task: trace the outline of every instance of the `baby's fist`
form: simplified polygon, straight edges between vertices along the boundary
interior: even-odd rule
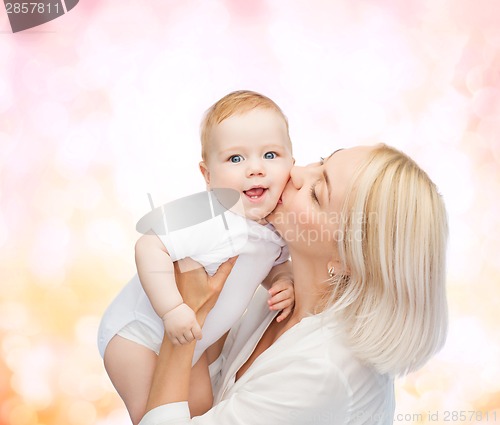
[[[269,290],[270,298],[268,302],[270,309],[277,311],[281,310],[276,320],[280,322],[286,318],[293,311],[294,305],[294,287],[293,282],[290,278],[282,277],[274,282]]]
[[[196,316],[194,312],[190,307],[183,303],[166,313],[162,318],[167,336],[174,345],[188,344],[194,340],[199,340],[202,336],[201,329],[196,319]]]

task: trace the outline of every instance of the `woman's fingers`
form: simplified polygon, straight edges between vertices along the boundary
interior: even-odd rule
[[[187,258],[184,258],[174,262],[174,268],[175,268],[177,272],[183,273],[197,270],[199,273],[201,268],[201,270],[203,270],[203,266],[202,265],[191,258],[189,257],[185,257]]]
[[[210,277],[203,267],[196,268],[199,264],[189,258],[174,262],[175,276],[177,286],[185,304],[195,312],[197,319],[204,323],[204,319],[208,313],[215,304],[224,284],[236,261],[237,257],[234,257],[221,264],[216,273]],[[193,334],[196,339],[201,339],[201,329],[197,328]]]
[[[174,262],[175,278],[178,288],[184,302],[195,311],[204,303],[207,296],[208,283],[208,275],[203,267],[195,268],[194,267],[199,264],[188,258]]]
[[[213,288],[218,292],[221,291],[238,257],[237,256],[230,258],[226,261],[220,265],[216,273],[209,279]]]

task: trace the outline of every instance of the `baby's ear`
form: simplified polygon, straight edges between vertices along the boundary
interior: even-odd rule
[[[207,185],[211,184],[210,183],[210,171],[209,173],[208,167],[204,161],[201,161],[199,164],[199,168],[205,180]]]

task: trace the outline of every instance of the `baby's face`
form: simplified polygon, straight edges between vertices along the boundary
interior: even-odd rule
[[[212,137],[205,162],[199,164],[209,188],[229,188],[237,190],[240,194],[246,217],[259,222],[274,209],[289,178],[289,173],[294,161],[292,157],[290,144],[285,123],[280,114],[273,110],[257,108],[243,114],[231,116],[223,121],[212,130]]]

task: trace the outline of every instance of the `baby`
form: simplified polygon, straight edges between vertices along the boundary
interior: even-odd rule
[[[144,413],[156,359],[164,333],[175,344],[183,344],[197,339],[191,377],[189,404],[193,417],[203,413],[212,406],[212,390],[208,370],[210,347],[221,339],[242,314],[259,284],[264,285],[270,292],[269,308],[280,311],[277,320],[283,320],[293,309],[293,290],[291,273],[286,246],[264,219],[277,205],[294,161],[286,117],[272,100],[255,92],[240,91],[229,94],[214,104],[206,113],[201,129],[202,157],[200,168],[209,190],[231,189],[241,197],[237,206],[241,207],[246,218],[226,209],[222,215],[195,225],[169,232],[157,225],[139,239],[136,245],[136,261],[138,273],[125,287],[106,310],[99,328],[98,343],[108,375],[125,403],[134,424],[139,422]],[[234,255],[239,256],[215,306],[207,318],[203,330],[199,328],[194,312],[184,303],[175,283],[172,262],[188,257],[200,262],[211,275],[219,265]]]

